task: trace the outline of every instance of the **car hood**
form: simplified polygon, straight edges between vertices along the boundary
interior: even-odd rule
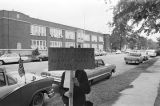
[[[60,70],[56,71],[58,70],[50,71],[46,71],[49,69],[45,69],[41,74],[41,75],[45,75],[46,73],[46,76],[61,77],[63,73],[65,70]],[[110,66],[117,67],[113,64],[105,63],[105,67],[112,67]],[[97,68],[93,69],[83,69],[88,72],[91,71],[91,72],[96,69]],[[98,68],[100,68],[99,66]]]
[[[124,58],[131,59],[137,59],[138,58],[139,59],[141,57],[132,56],[128,56]]]
[[[16,84],[8,86],[0,87],[0,99],[2,99],[14,91],[20,87],[20,85],[19,84]]]

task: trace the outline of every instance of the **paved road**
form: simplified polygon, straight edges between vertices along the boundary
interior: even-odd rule
[[[133,68],[137,67],[137,65],[126,65],[124,61],[124,58],[126,54],[114,54],[110,55],[104,56],[99,56],[95,58],[101,58],[103,59],[105,63],[115,64],[116,66],[116,73],[112,75],[115,76],[116,76],[132,69]],[[33,72],[39,74],[43,71],[48,68],[48,62],[46,61],[42,62],[36,62],[24,63],[24,67],[26,72]],[[7,70],[13,71],[17,71],[18,69],[18,64],[11,64],[7,65],[3,65],[5,66]],[[50,100],[48,100],[47,103],[48,105],[46,106],[50,106],[54,105],[51,103],[57,102],[57,103],[61,101],[59,100],[54,101],[53,99]],[[91,91],[93,92],[97,92],[96,90],[99,90],[95,88],[97,88],[99,88],[97,87],[101,85],[101,82],[96,84],[92,87],[95,89],[91,89],[95,91]],[[105,87],[104,89],[106,89]],[[104,81],[103,82],[104,84]]]
[[[123,74],[122,73],[127,71],[133,68],[137,67],[137,65],[126,65],[125,60],[124,62],[124,57],[128,54],[111,54],[113,55],[102,56],[96,57],[98,58],[102,58],[103,59],[105,63],[115,64],[116,66],[116,73],[112,75],[115,76],[119,74]]]
[[[126,65],[124,61],[124,56],[127,54],[112,54],[114,55],[99,56],[95,57],[97,58],[101,58],[103,59],[105,63],[115,64],[116,66],[116,72],[113,76],[120,74],[133,68],[137,66],[138,65]],[[24,67],[26,72],[33,72],[39,74],[43,71],[48,68],[48,62],[46,61],[42,62],[36,62],[24,63]],[[12,71],[17,71],[18,69],[18,64],[8,64],[3,66],[6,67],[7,70]]]

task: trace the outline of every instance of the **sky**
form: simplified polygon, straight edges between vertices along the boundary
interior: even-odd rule
[[[108,25],[107,23],[112,21],[113,15],[113,11],[111,8],[111,7],[116,5],[119,0],[1,0],[0,3],[0,10],[12,10],[24,13],[25,14],[30,16],[31,17],[40,19],[53,22],[70,26],[84,29],[88,30],[102,33],[106,34],[110,34],[112,29],[113,28],[108,27]],[[150,36],[149,38],[154,39],[152,40],[156,41],[156,37],[159,37],[159,34],[154,35],[156,36]],[[106,5],[105,1],[108,1]]]
[[[25,14],[30,16],[31,17],[49,21],[57,23],[85,29],[98,32],[104,33],[108,33],[109,28],[107,27],[107,23],[111,21],[113,16],[112,13],[112,11],[108,11],[109,5],[104,3],[106,2],[103,0],[1,0],[0,3],[0,9],[3,10],[12,10],[24,13]],[[117,2],[110,2],[110,4],[114,4]],[[114,0],[116,1],[118,0]]]

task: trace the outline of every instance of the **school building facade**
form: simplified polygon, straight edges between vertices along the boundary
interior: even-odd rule
[[[104,50],[106,51],[109,45],[105,42],[108,42],[106,35],[101,33],[87,30],[70,26],[60,24],[43,20],[35,18],[33,18],[27,15],[20,12],[15,11],[11,11],[1,10],[0,13],[0,51],[3,51],[8,50],[16,52],[29,53],[33,50],[37,48],[41,51],[47,51],[48,46],[49,47],[63,47],[67,48],[72,47],[78,48],[76,47],[87,48],[93,48],[96,50]]]

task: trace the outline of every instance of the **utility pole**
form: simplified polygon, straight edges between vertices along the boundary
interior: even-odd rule
[[[7,50],[8,48],[8,54],[9,52],[9,29],[10,31],[9,27],[10,29],[9,24],[9,10],[8,12],[8,32],[7,41],[8,39],[7,43],[8,41],[7,47],[8,45]]]

